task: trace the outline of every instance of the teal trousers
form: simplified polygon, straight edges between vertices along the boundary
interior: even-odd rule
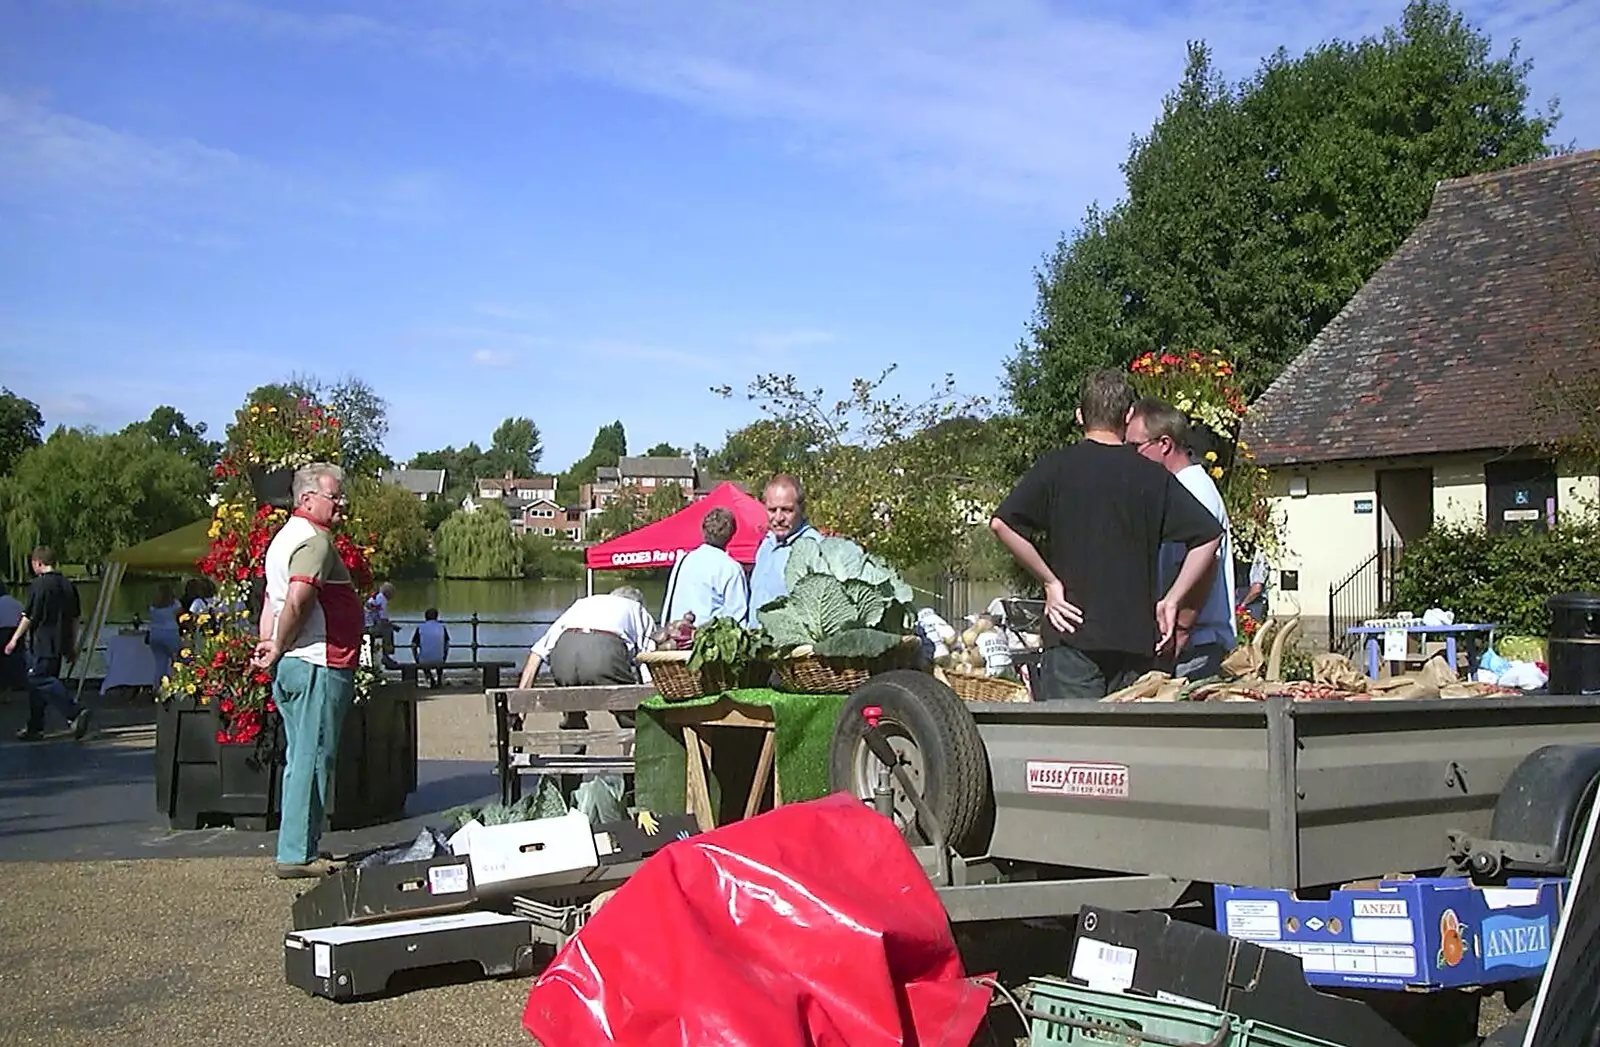
[[[298,658],[285,657],[278,664],[273,685],[274,697],[286,730],[286,754],[281,791],[281,818],[275,858],[279,864],[302,864],[317,858],[329,789],[334,776],[340,729],[354,697],[354,670],[320,667]]]

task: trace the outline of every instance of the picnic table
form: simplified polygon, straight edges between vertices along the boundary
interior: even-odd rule
[[[1375,622],[1348,628],[1347,634],[1364,638],[1368,677],[1378,679],[1382,662],[1418,660],[1409,653],[1409,639],[1414,636],[1425,644],[1427,636],[1443,636],[1446,647],[1446,659],[1452,671],[1457,670],[1458,642],[1466,649],[1468,678],[1476,674],[1482,654],[1491,644],[1497,625],[1486,623],[1471,623],[1440,625],[1428,625],[1418,619],[1406,621]],[[1389,636],[1404,633],[1407,653],[1402,657],[1394,657],[1395,651],[1389,648]]]

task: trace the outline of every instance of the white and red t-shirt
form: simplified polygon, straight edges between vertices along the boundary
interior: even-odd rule
[[[271,602],[275,618],[280,616],[292,581],[299,580],[316,587],[317,597],[293,637],[278,636],[286,657],[295,657],[315,665],[338,669],[355,669],[363,630],[363,603],[339,554],[330,531],[297,512],[284,524],[267,548],[265,567],[267,599]]]

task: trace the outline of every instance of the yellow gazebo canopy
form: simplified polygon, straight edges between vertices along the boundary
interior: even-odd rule
[[[126,570],[142,572],[193,572],[197,561],[207,553],[210,518],[203,518],[192,523],[124,549],[110,553],[106,558],[109,562],[122,564]]]

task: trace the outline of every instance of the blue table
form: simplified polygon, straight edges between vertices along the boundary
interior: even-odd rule
[[[1365,637],[1368,677],[1378,679],[1381,660],[1381,645],[1384,634],[1396,631],[1421,637],[1424,641],[1428,635],[1445,636],[1447,661],[1453,671],[1456,667],[1458,652],[1458,637],[1465,643],[1468,661],[1468,679],[1476,674],[1482,651],[1490,645],[1497,625],[1480,623],[1445,625],[1427,625],[1419,621],[1408,626],[1370,625],[1351,627],[1346,631],[1350,635]],[[1480,648],[1479,636],[1484,637]]]

